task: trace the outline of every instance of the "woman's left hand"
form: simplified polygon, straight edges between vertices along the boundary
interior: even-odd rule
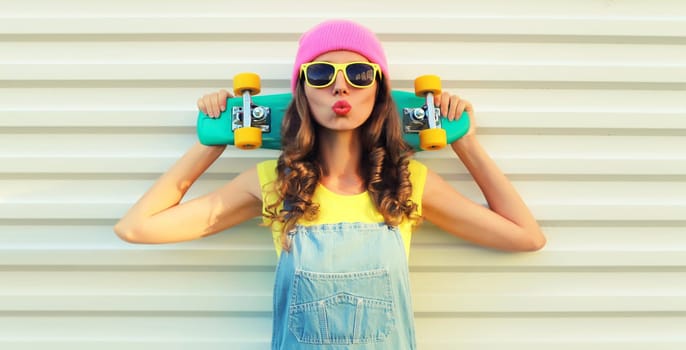
[[[476,136],[476,123],[473,106],[469,101],[458,96],[445,91],[435,97],[435,105],[440,108],[441,115],[451,121],[466,117],[469,118],[469,129],[463,136],[451,143],[451,147],[456,154],[460,157],[464,150],[473,149],[469,145],[474,143],[478,143]]]
[[[464,112],[467,112],[467,116],[469,119],[469,131],[462,137],[474,135],[476,132],[476,126],[473,105],[469,101],[458,96],[445,91],[435,97],[435,105],[440,108],[441,115],[451,121],[456,120],[462,117]]]

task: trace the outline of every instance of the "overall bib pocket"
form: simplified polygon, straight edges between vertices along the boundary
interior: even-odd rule
[[[393,299],[391,295],[391,285],[388,270],[384,269],[354,272],[330,273],[296,270],[293,283],[292,301],[289,310],[288,328],[299,342],[313,344],[334,344],[343,345],[348,344],[382,342],[393,331],[395,324],[393,313]]]

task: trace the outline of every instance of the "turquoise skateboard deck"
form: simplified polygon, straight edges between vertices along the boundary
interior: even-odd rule
[[[282,145],[280,139],[282,119],[285,112],[292,99],[292,93],[261,95],[252,96],[252,126],[262,128],[262,148],[280,150]],[[197,131],[200,142],[205,145],[234,145],[234,130],[243,126],[243,97],[238,97],[228,98],[226,111],[222,112],[218,118],[212,118],[200,111],[197,122]],[[404,139],[417,151],[421,151],[420,144],[419,132],[428,128],[428,115],[425,99],[407,91],[392,90],[392,95],[397,107],[400,116]],[[453,121],[439,117],[436,121],[437,126],[445,130],[448,145],[463,136],[469,130],[469,119],[465,111],[461,117]],[[437,117],[441,112],[434,107]]]

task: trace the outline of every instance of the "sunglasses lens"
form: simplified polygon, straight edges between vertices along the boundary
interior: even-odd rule
[[[324,86],[331,82],[334,76],[335,70],[333,66],[325,63],[315,63],[308,66],[306,70],[306,76],[309,83],[314,86]]]
[[[374,73],[374,68],[371,64],[363,63],[355,63],[349,64],[346,68],[346,74],[350,82],[355,85],[362,87],[370,86],[374,81],[375,78]]]

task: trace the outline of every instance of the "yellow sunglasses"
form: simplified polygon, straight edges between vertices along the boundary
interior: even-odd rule
[[[352,86],[358,88],[365,88],[370,86],[374,83],[377,72],[381,79],[381,73],[380,66],[374,63],[366,62],[333,63],[327,62],[315,61],[313,62],[305,63],[301,65],[301,74],[304,75],[306,84],[315,88],[322,88],[330,86],[334,81],[338,71],[342,71],[347,82]]]

